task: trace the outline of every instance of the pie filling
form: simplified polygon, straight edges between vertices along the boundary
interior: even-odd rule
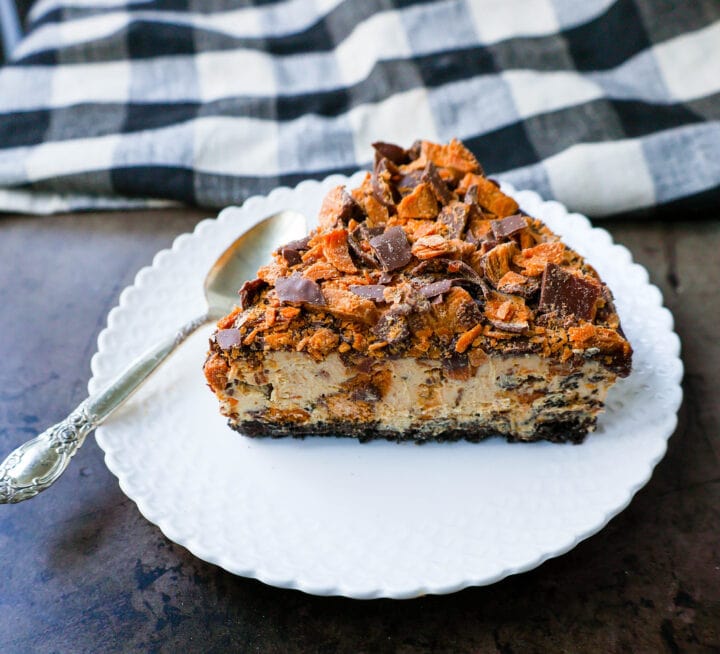
[[[594,427],[608,390],[617,376],[596,362],[590,362],[581,370],[573,370],[536,355],[488,357],[477,366],[449,369],[437,360],[400,358],[374,361],[361,371],[346,365],[337,353],[329,354],[320,367],[311,357],[285,351],[268,353],[263,359],[239,359],[229,368],[225,386],[216,390],[222,414],[227,416],[232,427],[251,436],[269,435],[274,436],[318,434],[348,435],[367,440],[378,438],[397,440],[443,440],[463,437],[474,441],[495,434],[512,440],[577,440]]]

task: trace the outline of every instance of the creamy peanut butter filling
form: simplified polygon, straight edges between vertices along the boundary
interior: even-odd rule
[[[235,425],[255,421],[292,426],[304,425],[304,432],[316,425],[347,423],[371,426],[376,429],[403,432],[414,429],[429,433],[472,425],[502,434],[510,434],[522,440],[530,440],[542,422],[562,422],[570,418],[591,423],[601,409],[608,390],[616,376],[598,363],[590,362],[576,374],[551,361],[535,355],[488,357],[473,370],[453,371],[445,369],[438,361],[409,359],[379,360],[365,372],[346,366],[338,354],[331,354],[319,365],[309,357],[281,351],[267,353],[260,370],[244,360],[235,361],[229,371],[227,384],[218,393],[222,412]]]

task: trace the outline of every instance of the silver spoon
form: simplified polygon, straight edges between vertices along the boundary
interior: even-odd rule
[[[208,308],[206,313],[187,323],[177,332],[136,359],[105,388],[84,401],[64,420],[15,449],[0,465],[0,504],[15,503],[31,498],[51,486],[63,473],[72,457],[83,443],[87,435],[99,425],[132,394],[169,355],[192,333],[203,324],[227,314],[238,301],[237,291],[243,282],[254,277],[257,269],[268,261],[269,253],[287,241],[302,238],[306,233],[306,221],[304,215],[291,211],[282,211],[263,220],[233,242],[220,256],[210,269],[205,279],[204,288]]]

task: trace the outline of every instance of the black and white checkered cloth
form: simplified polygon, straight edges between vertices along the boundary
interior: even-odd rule
[[[474,151],[490,174],[596,217],[647,208],[670,208],[680,212],[720,208],[720,2],[713,0],[260,0],[38,0],[31,11],[27,35],[14,52],[12,63],[0,71],[0,210],[39,213],[86,209],[148,206],[173,201],[216,207],[240,203],[248,196],[335,172],[348,173],[371,163],[371,141],[382,140],[408,145],[418,137],[442,142],[458,136]]]

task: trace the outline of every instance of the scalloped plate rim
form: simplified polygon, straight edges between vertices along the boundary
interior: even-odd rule
[[[658,448],[623,496],[622,501],[618,502],[589,528],[573,534],[550,551],[537,551],[520,563],[509,565],[481,578],[467,577],[459,578],[440,585],[417,584],[410,588],[393,588],[388,586],[350,587],[340,581],[333,584],[320,584],[300,574],[293,579],[276,575],[266,568],[239,569],[223,556],[204,551],[203,546],[192,537],[186,538],[179,534],[163,512],[152,506],[149,497],[138,497],[128,482],[112,448],[103,435],[103,426],[98,429],[96,441],[104,452],[104,459],[108,469],[118,478],[121,491],[135,503],[143,516],[158,527],[167,538],[183,546],[197,557],[220,567],[231,573],[256,579],[273,586],[298,590],[311,594],[325,596],[342,596],[360,599],[390,598],[405,599],[430,594],[449,594],[470,586],[481,586],[495,583],[511,575],[534,569],[550,559],[565,554],[581,542],[602,530],[611,520],[628,506],[637,492],[649,481],[656,466],[666,453],[668,440],[677,426],[677,411],[682,401],[682,391],[680,384],[683,374],[680,340],[674,332],[674,322],[671,312],[662,305],[662,295],[658,288],[650,283],[646,269],[633,260],[631,252],[624,246],[615,243],[607,231],[594,225],[583,215],[570,212],[558,201],[544,201],[536,192],[528,190],[518,191],[509,184],[502,183],[503,190],[511,195],[529,198],[540,206],[548,205],[561,210],[585,230],[602,236],[606,241],[606,247],[623,251],[628,265],[643,270],[645,284],[656,293],[658,311],[667,314],[669,331],[674,338],[672,355],[676,362],[671,381],[677,385],[673,406],[669,407],[667,419],[655,428]],[[283,186],[275,188],[266,196],[256,195],[249,198],[242,206],[225,208],[214,218],[201,219],[192,232],[184,233],[175,238],[171,247],[161,250],[154,256],[152,264],[139,270],[132,285],[125,288],[120,295],[118,303],[108,314],[108,323],[98,336],[98,350],[91,359],[92,376],[87,387],[91,393],[97,384],[102,360],[108,349],[107,338],[118,328],[118,317],[123,311],[127,311],[132,293],[141,287],[146,276],[163,267],[163,262],[178,252],[183,243],[201,237],[215,225],[230,220],[239,213],[259,217],[264,214],[257,211],[261,206],[309,189],[316,193],[332,184],[353,183],[365,172],[360,170],[352,176],[332,175],[322,180],[304,180],[293,188]],[[257,221],[251,219],[248,228]]]

